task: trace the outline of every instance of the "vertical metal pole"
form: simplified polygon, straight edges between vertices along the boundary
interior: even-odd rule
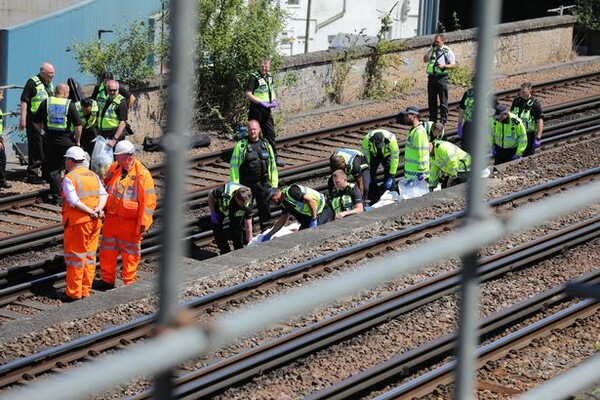
[[[306,29],[305,32],[305,40],[304,53],[308,53],[309,47],[309,43],[310,25],[311,9],[311,5],[312,1],[308,0],[307,5]]]
[[[425,35],[425,25],[424,21],[425,15],[425,1],[427,0],[420,0],[419,3],[418,19],[417,34],[419,36]]]
[[[432,11],[432,32],[430,33],[438,33],[439,12],[440,1],[438,0],[433,0]]]
[[[163,173],[165,185],[163,196],[164,211],[162,216],[163,230],[159,280],[160,297],[159,302],[158,323],[161,328],[174,327],[177,316],[180,311],[177,289],[179,281],[177,272],[180,267],[182,253],[183,191],[183,179],[187,168],[186,153],[189,142],[189,105],[192,104],[190,82],[194,81],[193,77],[193,56],[197,53],[190,48],[189,43],[195,43],[195,29],[197,6],[197,0],[170,0],[170,29],[171,34],[170,61],[170,75],[168,93],[168,124],[163,142],[166,161]],[[155,376],[155,391],[154,398],[163,399],[172,398],[172,370]]]
[[[475,398],[475,391],[476,367],[477,363],[476,354],[478,342],[478,307],[477,251],[463,256],[462,286],[460,304],[458,354],[458,362],[455,378],[456,387],[454,395],[455,399],[465,400]],[[478,42],[476,68],[477,73],[475,87],[474,132],[490,133],[489,111],[490,104],[489,93],[492,93],[493,66],[495,46],[496,27],[499,22],[502,0],[477,0],[476,5],[476,14],[478,18]],[[484,181],[481,177],[481,173],[486,166],[488,138],[486,134],[473,135],[473,154],[470,179],[467,189],[467,224],[486,218],[489,212],[483,201],[484,189]]]

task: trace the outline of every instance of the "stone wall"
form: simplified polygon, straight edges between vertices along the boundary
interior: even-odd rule
[[[288,114],[312,110],[332,104],[332,94],[337,94],[343,103],[361,100],[365,89],[366,75],[365,70],[372,48],[362,47],[352,49],[352,61],[347,61],[346,51],[342,50],[317,52],[287,57],[282,68],[276,75],[280,105],[279,113]],[[499,25],[496,45],[495,73],[504,73],[568,61],[573,57],[572,44],[575,18],[571,16],[555,16]],[[421,59],[433,40],[433,35],[396,40],[391,43],[399,50],[389,53],[389,64],[383,75],[384,80],[391,86],[398,85],[409,91],[414,88],[426,86],[425,62]],[[133,139],[140,144],[144,136],[157,136],[161,134],[161,126],[156,122],[161,120],[160,98],[163,94],[157,83],[147,89],[133,92],[139,98],[130,115],[131,124],[136,133]],[[457,56],[458,63],[473,68],[476,54],[476,29],[447,33],[447,43]],[[348,66],[348,76],[336,87],[336,70]]]

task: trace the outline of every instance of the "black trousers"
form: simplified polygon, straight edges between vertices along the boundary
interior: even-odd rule
[[[536,133],[537,132],[533,131],[531,132],[527,132],[527,146],[523,154],[523,156],[530,156],[534,154],[535,152],[535,143]]]
[[[371,155],[369,172],[370,174],[370,179],[369,190],[368,194],[370,198],[369,199],[372,204],[376,203],[380,198],[382,194],[385,190],[384,186],[379,187],[377,179],[377,172],[379,165],[383,165],[384,174],[383,183],[391,176],[389,173],[390,161],[390,157],[378,158]],[[392,190],[396,190],[396,185],[395,181]]]
[[[243,248],[244,238],[244,217],[234,217],[229,219],[229,229],[225,231],[223,224],[225,216],[219,212],[220,219],[220,223],[212,226],[214,237],[221,254],[225,254],[231,251],[228,241],[230,238],[233,242],[233,245],[235,250]]]
[[[271,218],[271,214],[269,204],[266,199],[267,191],[271,186],[266,182],[250,182],[242,180],[241,179],[240,183],[245,186],[249,187],[256,202],[257,206],[261,232],[267,229],[273,225],[270,222]]]
[[[333,220],[335,215],[330,203],[328,201],[322,212],[317,216],[318,224],[319,226],[324,224]],[[300,224],[300,230],[309,228],[309,225],[311,220],[310,216],[307,216],[303,214],[293,214]]]
[[[27,178],[39,177],[41,172],[42,164],[44,157],[43,143],[41,131],[37,129],[33,123],[33,117],[28,114],[26,124],[26,130],[28,154],[28,163],[26,175]]]
[[[91,156],[94,148],[95,142],[92,142],[93,139],[95,139],[97,130],[96,128],[91,128],[87,129],[83,129],[82,132],[80,143],[81,143],[81,147]]]
[[[471,152],[472,146],[473,136],[474,127],[472,122],[465,121],[463,124],[463,135],[461,139],[460,146],[461,148],[470,154],[472,154],[472,150]]]
[[[275,139],[275,127],[271,111],[272,110],[261,106],[252,104],[249,109],[248,120],[254,119],[258,121],[261,129],[262,135],[272,147],[275,154],[277,154]]]
[[[46,132],[44,139],[44,149],[46,156],[43,163],[43,176],[49,184],[52,197],[55,201],[61,200],[61,188],[62,172],[64,169],[64,155],[68,149],[70,147],[75,145],[75,140],[67,136],[57,137],[56,133]],[[67,135],[69,134],[57,134],[59,135]]]
[[[5,149],[3,146],[1,150],[0,148],[0,182],[2,182],[6,180],[6,154]]]
[[[508,162],[512,160],[512,158],[516,153],[517,148],[503,148],[496,145],[494,145],[495,155],[494,160],[495,158],[495,165],[497,165]]]
[[[438,98],[439,100],[440,122],[445,123],[447,122],[448,114],[448,77],[445,75],[436,75],[430,74],[428,77],[428,86],[427,84],[428,94],[429,120],[434,122],[438,122]]]

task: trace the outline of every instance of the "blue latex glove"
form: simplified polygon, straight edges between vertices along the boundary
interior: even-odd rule
[[[496,154],[495,147],[492,146],[491,148],[490,146],[489,153],[490,154],[495,156]]]
[[[513,155],[511,159],[514,160],[518,160],[522,157],[521,156],[514,154],[516,155]]]
[[[279,105],[277,100],[276,99],[274,100],[270,103],[270,107],[273,108],[277,108],[278,106]]]
[[[263,242],[268,241],[272,238],[272,236],[270,232],[269,233],[263,234],[262,239]]]
[[[393,184],[394,183],[394,179],[392,177],[388,177],[385,181],[384,186],[386,190],[392,190]]]
[[[318,221],[315,217],[315,219],[311,219],[310,223],[309,224],[309,228],[316,228],[318,225]]]
[[[536,148],[536,149],[541,147],[541,139],[535,138],[534,143],[534,148]]]
[[[424,178],[424,174],[422,173],[418,173],[417,177],[418,181],[422,181]]]
[[[210,218],[212,226],[213,225],[218,225],[220,221],[220,217],[218,213],[216,212],[212,212]]]
[[[259,103],[262,107],[269,108],[271,108],[271,103],[264,101],[263,101]]]
[[[459,138],[462,138],[463,136],[463,128],[462,124],[459,124],[457,127],[457,134]]]

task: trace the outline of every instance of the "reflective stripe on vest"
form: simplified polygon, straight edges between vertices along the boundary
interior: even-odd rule
[[[245,187],[244,185],[229,182],[225,184],[223,188],[223,192],[221,197],[218,201],[218,209],[223,215],[228,216],[229,212],[229,207],[233,198],[234,198],[234,193],[239,189]]]
[[[333,208],[336,214],[345,211],[352,210],[354,206],[352,197],[348,194],[352,192],[352,191],[356,185],[353,183],[349,183],[343,191],[338,191],[334,196],[331,202]]]
[[[272,78],[269,74],[266,79],[259,73],[253,73],[254,77],[258,80],[258,86],[253,93],[260,101],[271,102],[275,99],[274,85]]]
[[[310,207],[305,203],[301,201],[295,199],[290,196],[288,192],[291,186],[288,186],[282,190],[284,197],[284,201],[300,214],[305,215],[312,217]],[[317,216],[324,210],[326,204],[326,200],[323,194],[311,188],[306,187],[301,185],[295,185],[300,188],[303,195],[309,194],[308,195],[315,200],[317,207]]]
[[[108,106],[104,113],[101,117],[100,125],[100,129],[105,130],[109,130],[116,129],[119,125],[120,122],[116,114],[116,110],[120,104],[125,98],[119,94],[114,99]]]
[[[49,130],[60,131],[68,131],[68,125],[67,116],[70,103],[70,100],[66,98],[52,97],[46,100],[47,110],[47,127]]]
[[[97,118],[99,110],[98,103],[94,100],[92,100],[91,113],[88,115],[85,114],[81,105],[81,102],[76,102],[76,107],[81,119],[83,124],[82,129],[88,129],[96,126],[97,122]]]
[[[37,75],[31,78],[34,81],[36,90],[36,95],[31,99],[30,104],[30,108],[33,113],[36,113],[38,109],[42,102],[51,96],[54,92],[54,87],[51,81],[48,87],[46,87]]]
[[[519,107],[515,107],[512,111],[519,117],[525,126],[527,132],[537,132],[537,122],[531,114],[531,110],[535,103],[537,99],[533,97],[526,101],[524,106],[521,110]]]
[[[99,110],[103,110],[105,105],[108,101],[109,100],[108,93],[104,84],[104,82],[101,82],[99,86],[97,95],[96,96],[96,100],[98,104]]]
[[[427,73],[433,75],[440,75],[444,76],[447,75],[447,72],[440,69],[437,64],[440,57],[444,56],[444,64],[446,64],[447,56],[450,49],[444,45],[441,49],[435,48],[432,52],[429,61],[427,65]]]
[[[71,170],[65,177],[70,179],[81,202],[92,209],[98,206],[100,192],[98,179],[97,175],[88,169],[82,166],[78,166]],[[90,221],[91,217],[86,213],[70,205],[63,198],[63,227],[68,220],[70,225]]]

